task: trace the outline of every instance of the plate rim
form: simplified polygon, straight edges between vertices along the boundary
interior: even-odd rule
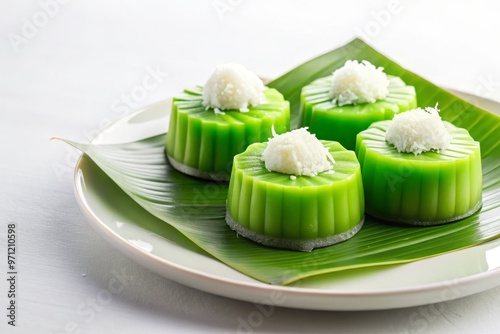
[[[217,295],[248,302],[260,303],[254,299],[234,292],[240,290],[249,290],[261,297],[269,297],[270,293],[278,292],[293,298],[286,303],[275,306],[301,309],[339,311],[381,310],[425,305],[434,302],[441,302],[453,300],[487,290],[500,285],[500,267],[489,270],[483,272],[454,279],[452,285],[458,287],[481,282],[481,288],[474,287],[468,292],[437,300],[424,302],[405,302],[399,299],[405,296],[429,293],[438,290],[449,288],[450,280],[393,288],[384,288],[376,290],[340,290],[305,287],[273,285],[257,281],[242,281],[209,273],[177,263],[146,251],[139,248],[111,229],[101,219],[88,205],[79,181],[82,177],[81,166],[84,155],[82,152],[79,157],[74,168],[73,183],[74,194],[78,204],[83,213],[90,219],[89,224],[109,243],[123,254],[135,262],[167,278],[189,287]],[[172,99],[163,99],[140,108],[117,120],[107,128],[100,132],[91,142],[102,141],[109,129],[157,106],[167,103]],[[362,306],[362,300],[367,300],[383,296],[394,298],[393,305],[378,305],[374,307]],[[460,91],[448,89],[459,97],[466,96],[496,104],[500,107],[500,102]],[[350,299],[354,298],[360,299],[360,303],[341,305],[336,303],[325,305],[324,302]],[[318,303],[309,303],[302,305],[299,299],[308,297]],[[199,282],[206,282],[208,279],[213,286],[199,285],[194,283]],[[483,245],[493,242],[488,240]],[[180,277],[191,279],[186,281]],[[140,261],[146,259],[146,262]]]

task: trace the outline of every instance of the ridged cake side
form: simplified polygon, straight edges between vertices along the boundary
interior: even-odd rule
[[[223,180],[229,180],[229,176],[232,166],[232,160],[235,155],[244,151],[250,143],[266,141],[272,135],[272,127],[278,133],[288,132],[290,119],[289,104],[277,90],[268,88],[264,92],[264,101],[261,105],[250,107],[248,112],[242,112],[235,110],[230,110],[217,113],[212,109],[206,109],[202,104],[202,87],[198,86],[193,89],[184,91],[184,93],[173,100],[172,109],[166,143],[167,156],[173,167],[189,175],[210,179]]]
[[[474,141],[465,129],[458,128],[449,123],[445,122],[452,137],[451,146],[444,152],[429,151],[416,156],[411,153],[400,153],[391,145],[385,141],[385,134],[390,121],[381,121],[374,124],[358,135],[356,150],[362,169],[366,206],[366,212],[375,217],[389,221],[419,225],[433,225],[445,223],[464,218],[476,212],[481,207],[482,191],[482,178],[480,148],[479,143]]]

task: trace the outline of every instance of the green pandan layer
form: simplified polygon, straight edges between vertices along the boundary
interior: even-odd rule
[[[258,143],[250,145],[245,152],[235,156],[228,193],[227,210],[227,223],[240,234],[264,245],[307,251],[339,242],[350,238],[361,228],[364,217],[364,199],[360,166],[353,151],[347,151],[337,142],[322,141],[323,145],[328,148],[335,160],[334,172],[323,172],[316,176],[299,176],[292,180],[288,174],[267,171],[261,157],[267,143]]]
[[[264,100],[262,104],[250,107],[248,112],[241,112],[237,110],[225,110],[223,114],[216,114],[213,109],[206,109],[202,104],[203,87],[197,86],[193,89],[184,91],[182,95],[174,98],[173,103],[166,143],[167,156],[172,166],[180,171],[193,176],[217,180],[229,180],[233,158],[237,154],[243,152],[251,143],[267,141],[272,135],[272,127],[278,134],[286,132],[290,129],[290,117],[289,104],[277,90],[268,88],[263,92]]]
[[[394,114],[404,111],[416,108],[417,104],[416,92],[413,86],[408,86],[398,77],[388,75],[389,83],[387,96],[384,100],[380,100],[373,103],[367,103],[356,105],[335,106],[331,101],[332,100],[329,96],[329,92],[331,85],[331,76],[318,79],[303,88],[301,94],[302,127],[308,126],[310,132],[316,134],[318,139],[338,141],[347,149],[354,150],[356,142],[356,136],[359,132],[368,128],[371,123],[383,120],[389,120],[393,118]]]
[[[416,156],[412,153],[400,153],[390,144],[385,141],[385,133],[391,121],[381,121],[373,124],[366,130],[358,134],[357,139],[356,152],[362,168],[363,181],[365,192],[366,212],[375,217],[388,221],[418,225],[436,225],[462,219],[474,213],[481,207],[482,199],[482,178],[480,144],[474,140],[465,129],[455,127],[452,123],[444,122],[452,136],[451,144],[447,150],[439,153],[434,151],[425,152]]]

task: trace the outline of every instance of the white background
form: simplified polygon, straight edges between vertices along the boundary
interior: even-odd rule
[[[6,311],[0,311],[0,332],[45,333],[149,333],[194,332],[233,333],[237,331],[238,321],[256,310],[254,304],[227,299],[188,288],[146,270],[111,247],[89,225],[74,199],[72,177],[76,153],[60,143],[48,141],[53,135],[82,141],[92,138],[103,128],[137,108],[166,98],[193,84],[203,84],[217,63],[238,62],[262,76],[276,77],[306,60],[335,48],[358,36],[403,66],[440,85],[500,101],[500,21],[493,1],[287,1],[251,0],[159,1],[120,1],[72,0],[59,4],[56,0],[22,1],[0,1],[0,254],[5,253],[7,222],[18,223],[18,266],[19,270],[17,328],[7,327]],[[371,312],[320,312],[277,308],[254,332],[278,333],[325,332],[365,333],[492,333],[499,329],[500,287],[438,306]],[[90,315],[83,316],[76,311],[98,295],[121,268],[134,277],[124,291]],[[159,71],[158,80],[137,96],[147,71]],[[5,310],[7,285],[0,274],[0,309]],[[0,257],[0,268],[6,268],[6,255]],[[128,102],[123,97],[135,93]]]

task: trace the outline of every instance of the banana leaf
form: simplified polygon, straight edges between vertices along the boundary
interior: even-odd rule
[[[442,118],[469,130],[472,136],[481,143],[483,171],[483,206],[480,212],[460,221],[439,226],[425,227],[405,227],[385,224],[368,217],[362,229],[351,239],[345,242],[306,253],[263,247],[237,235],[225,223],[227,184],[200,180],[179,173],[169,165],[164,153],[165,135],[159,135],[129,143],[106,145],[83,144],[65,140],[86,154],[127,194],[139,205],[177,230],[206,252],[227,265],[247,275],[266,283],[285,285],[305,277],[344,270],[410,262],[478,245],[500,237],[500,116],[479,108],[401,67],[359,39],[355,39],[344,46],[309,61],[267,84],[277,89],[291,102],[292,114],[292,128],[299,125],[299,100],[301,87],[320,77],[328,75],[348,59],[367,60],[375,65],[384,67],[386,73],[398,76],[416,88],[419,106],[434,106],[438,101]]]

